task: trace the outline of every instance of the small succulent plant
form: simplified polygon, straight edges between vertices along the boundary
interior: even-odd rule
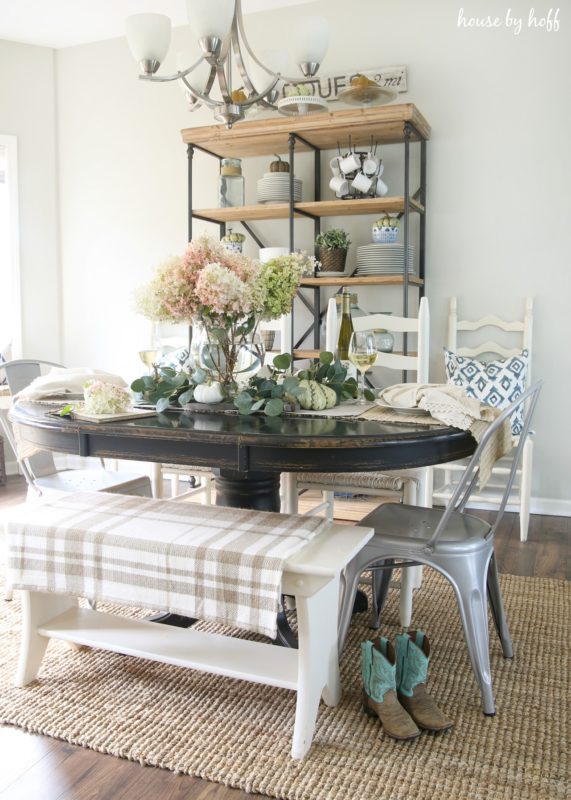
[[[338,228],[334,228],[319,234],[316,238],[315,243],[318,247],[328,249],[342,249],[347,250],[351,242],[348,234],[343,230]]]

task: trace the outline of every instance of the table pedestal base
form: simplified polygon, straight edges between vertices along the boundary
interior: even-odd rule
[[[280,512],[280,498],[279,494],[280,482],[279,474],[271,475],[253,472],[243,473],[227,470],[221,470],[220,475],[215,478],[216,494],[216,504],[220,506],[233,507],[267,511]]]

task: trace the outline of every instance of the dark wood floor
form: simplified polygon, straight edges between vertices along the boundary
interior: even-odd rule
[[[192,777],[176,775],[168,771],[146,767],[40,736],[27,734],[15,728],[0,726],[0,752],[2,756],[0,774],[0,800],[249,800],[250,795]],[[571,519],[536,515],[531,517],[528,543],[520,544],[517,514],[507,514],[496,539],[496,552],[500,571],[518,575],[549,577],[569,580],[571,576],[570,542],[571,536]],[[23,500],[25,496],[24,479],[11,477],[6,487],[0,487],[0,511]]]

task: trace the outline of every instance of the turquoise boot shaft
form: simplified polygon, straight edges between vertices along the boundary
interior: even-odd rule
[[[369,697],[378,703],[382,703],[386,693],[390,688],[396,691],[396,665],[390,662],[388,656],[389,641],[381,636],[377,641],[379,650],[375,647],[372,641],[366,641],[361,644],[362,657],[361,661],[363,685]]]
[[[420,684],[426,684],[429,664],[429,651],[424,653],[425,634],[417,630],[414,642],[409,634],[396,635],[396,680],[397,690],[402,694],[408,697],[412,697],[415,687]]]

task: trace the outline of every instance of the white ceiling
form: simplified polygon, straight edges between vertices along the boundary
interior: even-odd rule
[[[133,13],[150,12],[163,13],[170,17],[174,27],[186,24],[185,0],[0,0],[0,39],[58,48],[71,46],[118,37],[125,35],[125,18]],[[245,13],[305,4],[316,0],[243,0],[243,8]]]

